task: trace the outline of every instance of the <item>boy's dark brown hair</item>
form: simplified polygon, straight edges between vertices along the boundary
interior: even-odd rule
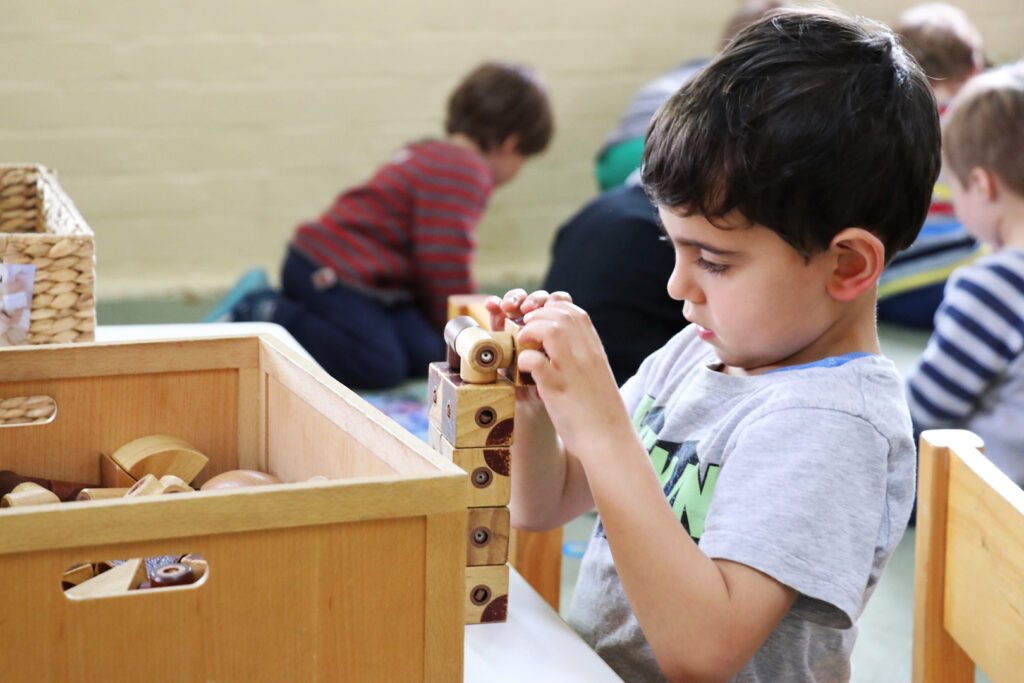
[[[493,151],[512,135],[517,137],[516,151],[525,156],[538,154],[546,148],[553,134],[554,122],[546,89],[536,71],[525,65],[491,60],[478,66],[465,76],[449,97],[445,127],[448,134],[461,133],[469,137],[485,152]]]
[[[643,160],[643,183],[654,203],[714,220],[736,211],[749,222],[770,228],[807,257],[825,250],[838,232],[849,227],[863,227],[878,236],[885,246],[887,259],[912,243],[925,219],[940,164],[940,131],[936,104],[925,76],[885,26],[824,11],[779,10],[747,27],[699,74],[663,105],[649,125]]]
[[[944,153],[950,167],[961,183],[965,185],[973,168],[980,167],[993,172],[1014,193],[1024,196],[1024,91],[1024,61],[1019,61],[973,77],[953,99],[942,124]]]
[[[964,11],[944,3],[926,3],[909,8],[901,14],[895,29],[904,48],[913,56],[929,78],[938,81],[947,81],[955,84],[964,81],[982,66],[984,62],[980,32],[970,23]]]

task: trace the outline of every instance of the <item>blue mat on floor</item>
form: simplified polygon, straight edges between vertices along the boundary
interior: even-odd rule
[[[428,425],[426,395],[428,382],[424,379],[409,381],[392,390],[371,392],[361,392],[360,395],[372,405],[391,418],[408,431],[425,442],[428,440]]]

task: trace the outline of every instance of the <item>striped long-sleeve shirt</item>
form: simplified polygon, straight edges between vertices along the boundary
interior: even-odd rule
[[[955,427],[971,429],[984,440],[986,455],[1018,483],[1024,483],[1024,249],[1005,249],[983,257],[973,264],[956,270],[947,283],[943,301],[936,314],[936,327],[922,356],[907,378],[908,401],[917,429]]]
[[[448,295],[475,291],[470,265],[475,246],[473,233],[493,188],[493,177],[482,156],[467,148],[438,139],[409,144],[379,169],[368,182],[341,193],[320,219],[299,224],[290,246],[315,264],[331,269],[342,284],[387,302],[416,300],[430,320],[441,330],[446,322]]]

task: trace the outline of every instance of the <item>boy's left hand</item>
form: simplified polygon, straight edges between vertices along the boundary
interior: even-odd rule
[[[604,434],[616,432],[617,422],[624,421],[623,427],[630,433],[632,429],[600,339],[587,313],[570,301],[548,299],[543,306],[526,313],[519,339],[524,342],[539,342],[543,351],[523,350],[517,360],[521,369],[531,373],[553,423],[567,450],[580,455],[585,445]]]

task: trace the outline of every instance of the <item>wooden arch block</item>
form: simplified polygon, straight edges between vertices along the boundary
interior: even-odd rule
[[[208,458],[186,441],[177,437],[168,435],[150,435],[133,440],[120,447],[110,456],[114,463],[135,480],[140,479],[147,474],[152,474],[157,478],[170,474],[179,477],[186,483],[190,483],[207,464]]]

